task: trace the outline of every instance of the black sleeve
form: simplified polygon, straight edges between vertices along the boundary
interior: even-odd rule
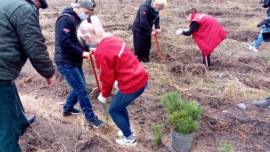
[[[183,31],[183,35],[188,36],[190,36],[193,32],[198,30],[200,25],[199,24],[199,23],[194,21],[194,22],[191,23],[191,27],[190,27],[189,31]]]
[[[155,21],[155,29],[160,29],[160,18],[159,15]]]
[[[53,64],[49,56],[49,54],[47,50],[47,46],[45,44],[45,38],[41,32],[41,29],[39,25],[39,21],[38,10],[32,8],[32,6],[25,6],[27,5],[21,7],[24,7],[16,10],[19,11],[14,13],[14,17],[15,17],[19,18],[17,23],[17,27],[16,32],[20,41],[20,46],[21,44],[23,52],[30,60],[30,61],[37,72],[42,76],[46,78],[50,78],[54,75],[55,71],[53,65]],[[25,15],[15,15],[20,13]]]
[[[69,17],[63,16],[57,21],[56,30],[57,35],[58,33],[59,42],[60,46],[66,51],[68,51],[73,54],[83,55],[82,54],[83,52],[81,46],[80,47],[79,43],[74,43],[72,40],[72,36],[71,32],[76,31],[76,27],[74,27],[73,22]]]

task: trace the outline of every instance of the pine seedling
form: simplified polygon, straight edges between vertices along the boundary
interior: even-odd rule
[[[164,126],[163,124],[157,124],[153,125],[153,127],[155,136],[152,142],[155,146],[157,146],[161,144],[162,142],[162,138],[163,134]]]

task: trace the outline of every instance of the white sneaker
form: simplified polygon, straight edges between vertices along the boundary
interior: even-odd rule
[[[137,143],[135,136],[131,139],[126,139],[128,138],[124,137],[120,139],[116,139],[116,143],[120,144],[118,145],[129,146],[134,147],[138,144]]]
[[[258,52],[258,48],[257,50],[253,44],[244,43],[244,45],[246,48],[255,52]]]
[[[118,137],[119,137],[123,138],[124,136],[123,132],[120,130],[117,132]],[[134,132],[133,135],[135,136]]]
[[[119,137],[124,137],[124,135],[122,131],[120,129],[117,133]]]

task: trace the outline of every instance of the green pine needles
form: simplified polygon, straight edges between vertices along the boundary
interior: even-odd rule
[[[155,135],[154,140],[151,142],[156,146],[157,146],[161,144],[162,142],[162,138],[163,134],[164,126],[163,124],[154,124],[153,127]]]
[[[161,103],[165,110],[167,111],[168,115],[168,122],[171,127],[177,132],[180,134],[189,134],[194,132],[199,128],[199,124],[197,121],[200,117],[203,111],[202,107],[197,105],[197,101],[196,100],[192,100],[188,102],[187,102],[182,98],[179,96],[177,92],[172,92],[164,95],[161,99]]]

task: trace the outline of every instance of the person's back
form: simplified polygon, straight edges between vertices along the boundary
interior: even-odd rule
[[[196,22],[199,23],[200,26],[198,30],[193,32],[192,35],[194,39],[203,53],[204,55],[208,56],[223,40],[227,37],[227,33],[226,32],[221,26],[216,19],[209,15],[204,14],[194,13],[191,18],[191,21],[190,26],[192,22]]]
[[[101,91],[105,97],[109,96],[111,90],[110,85],[106,85],[111,83],[111,87],[115,80],[117,80],[119,89],[125,94],[129,94],[135,92],[145,85],[148,79],[148,75],[143,66],[137,59],[131,51],[120,38],[113,36],[108,36],[102,40],[94,54],[96,59],[97,67],[102,68],[106,67],[103,73],[103,70],[100,75],[100,79],[102,82],[102,86],[103,86]],[[108,92],[104,91],[107,90]]]
[[[82,47],[80,43],[77,38],[76,28],[80,23],[81,21],[79,17],[74,10],[70,7],[64,9],[59,17],[56,22],[55,29],[55,52],[54,61],[57,63],[62,63],[69,64],[77,66],[82,66],[82,51],[83,53]]]
[[[46,45],[44,44],[45,40],[44,36],[41,33],[38,20],[39,20],[38,11],[35,5],[30,5],[27,1],[21,0],[0,0],[0,19],[1,17],[0,26],[0,80],[13,80],[17,78],[22,67],[25,63],[28,57],[36,70],[44,77],[49,78],[53,76],[54,72],[52,63],[49,58]],[[40,67],[48,67],[46,68],[38,68]],[[34,39],[37,42],[33,42]]]

